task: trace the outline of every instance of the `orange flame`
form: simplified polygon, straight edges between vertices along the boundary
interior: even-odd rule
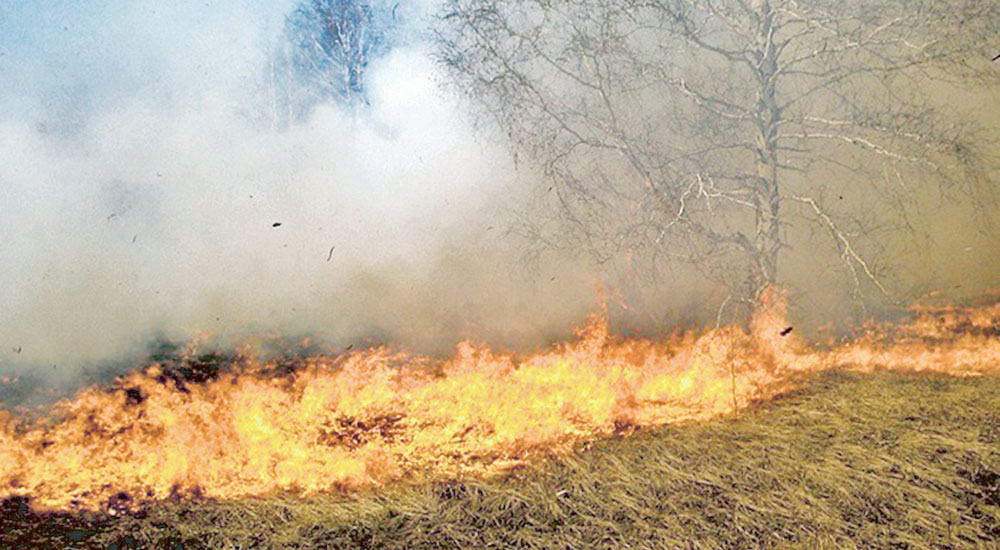
[[[288,491],[304,494],[380,485],[395,480],[498,472],[537,457],[565,452],[576,442],[629,429],[721,415],[789,388],[793,374],[829,368],[930,370],[961,375],[995,372],[1000,366],[1000,304],[976,308],[921,308],[910,325],[875,327],[855,341],[825,350],[809,348],[796,334],[785,331],[784,302],[771,293],[746,331],[736,325],[676,336],[671,343],[613,337],[602,318],[592,317],[575,340],[548,352],[519,359],[468,343],[459,344],[455,357],[442,363],[381,348],[338,357],[318,356],[303,359],[303,367],[283,376],[266,375],[274,366],[247,359],[216,379],[178,389],[156,364],[122,378],[109,389],[91,388],[55,406],[50,420],[31,423],[0,410],[0,498],[25,494],[40,509],[90,509],[133,505],[146,500],[189,495],[224,498]]]

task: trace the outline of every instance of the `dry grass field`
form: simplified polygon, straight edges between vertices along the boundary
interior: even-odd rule
[[[300,498],[284,496],[217,502],[202,499],[166,501],[115,517],[104,514],[35,514],[23,500],[7,499],[0,514],[0,545],[4,548],[198,549],[301,548],[631,548],[641,549],[846,548],[926,549],[1000,548],[1000,377],[958,378],[935,375],[826,373],[811,375],[800,390],[727,418],[654,429],[578,445],[574,453],[489,479],[460,479],[416,486],[392,486],[373,492]]]

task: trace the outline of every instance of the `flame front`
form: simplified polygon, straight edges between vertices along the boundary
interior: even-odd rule
[[[27,495],[38,509],[95,509],[181,495],[227,498],[290,491],[302,494],[381,485],[394,480],[495,473],[532,459],[564,452],[578,441],[627,429],[718,416],[790,388],[793,373],[839,367],[868,371],[878,368],[938,371],[962,376],[1000,371],[1000,304],[977,308],[923,308],[909,325],[873,328],[855,341],[828,349],[809,349],[794,333],[786,334],[781,300],[770,300],[745,331],[736,325],[713,329],[699,336],[687,332],[666,342],[614,338],[601,318],[592,318],[575,341],[546,353],[519,359],[467,343],[460,344],[455,357],[442,363],[379,348],[341,357],[318,356],[302,359],[303,367],[283,376],[267,376],[268,366],[247,360],[214,380],[177,388],[156,364],[121,379],[110,389],[91,388],[55,406],[50,420],[30,423],[0,410],[0,497]]]

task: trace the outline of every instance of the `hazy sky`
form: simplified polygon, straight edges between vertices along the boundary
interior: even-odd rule
[[[57,365],[59,369],[128,355],[157,333],[184,338],[206,331],[218,335],[324,333],[336,338],[378,337],[420,344],[443,334],[456,339],[471,327],[518,332],[509,319],[526,316],[524,332],[544,321],[531,292],[505,293],[513,279],[488,261],[495,234],[496,191],[513,177],[509,157],[498,143],[473,132],[440,85],[424,44],[413,39],[370,67],[371,109],[355,120],[332,107],[319,109],[309,121],[275,133],[246,115],[260,100],[260,72],[267,46],[280,37],[282,21],[292,2],[109,2],[7,2],[0,5],[0,345],[0,366]],[[564,273],[549,294],[570,314],[580,313],[568,300],[574,288],[592,288]],[[476,263],[454,250],[471,242],[477,251]]]
[[[411,38],[369,67],[370,106],[356,119],[331,106],[318,109],[310,119],[278,133],[253,116],[261,104],[265,51],[278,40],[292,1],[48,1],[0,2],[0,371],[31,368],[61,375],[86,364],[130,356],[157,334],[182,339],[205,333],[240,339],[252,334],[287,335],[315,332],[338,341],[372,338],[439,352],[463,336],[527,345],[565,334],[596,304],[595,273],[573,264],[549,263],[528,274],[518,267],[519,250],[501,236],[507,197],[531,175],[515,167],[504,141],[471,127],[457,101],[439,85],[440,76],[423,41]],[[914,289],[974,287],[994,278],[996,240],[972,233],[969,224],[946,217],[933,223],[941,242],[930,283]],[[635,299],[652,312],[699,299],[690,283],[653,283],[666,301]],[[807,279],[801,304],[819,310],[825,280]],[[428,12],[434,0],[418,0],[409,13]],[[425,22],[411,18],[415,38]]]

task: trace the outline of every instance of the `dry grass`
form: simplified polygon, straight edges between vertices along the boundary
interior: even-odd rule
[[[0,546],[7,548],[512,548],[966,548],[1000,548],[1000,378],[955,378],[883,374],[866,376],[829,373],[810,380],[806,389],[728,419],[663,429],[585,445],[571,456],[490,480],[463,480],[413,487],[396,487],[370,494],[299,499],[284,497],[226,502],[164,502],[122,517],[32,514],[20,501],[5,502],[0,521]]]

